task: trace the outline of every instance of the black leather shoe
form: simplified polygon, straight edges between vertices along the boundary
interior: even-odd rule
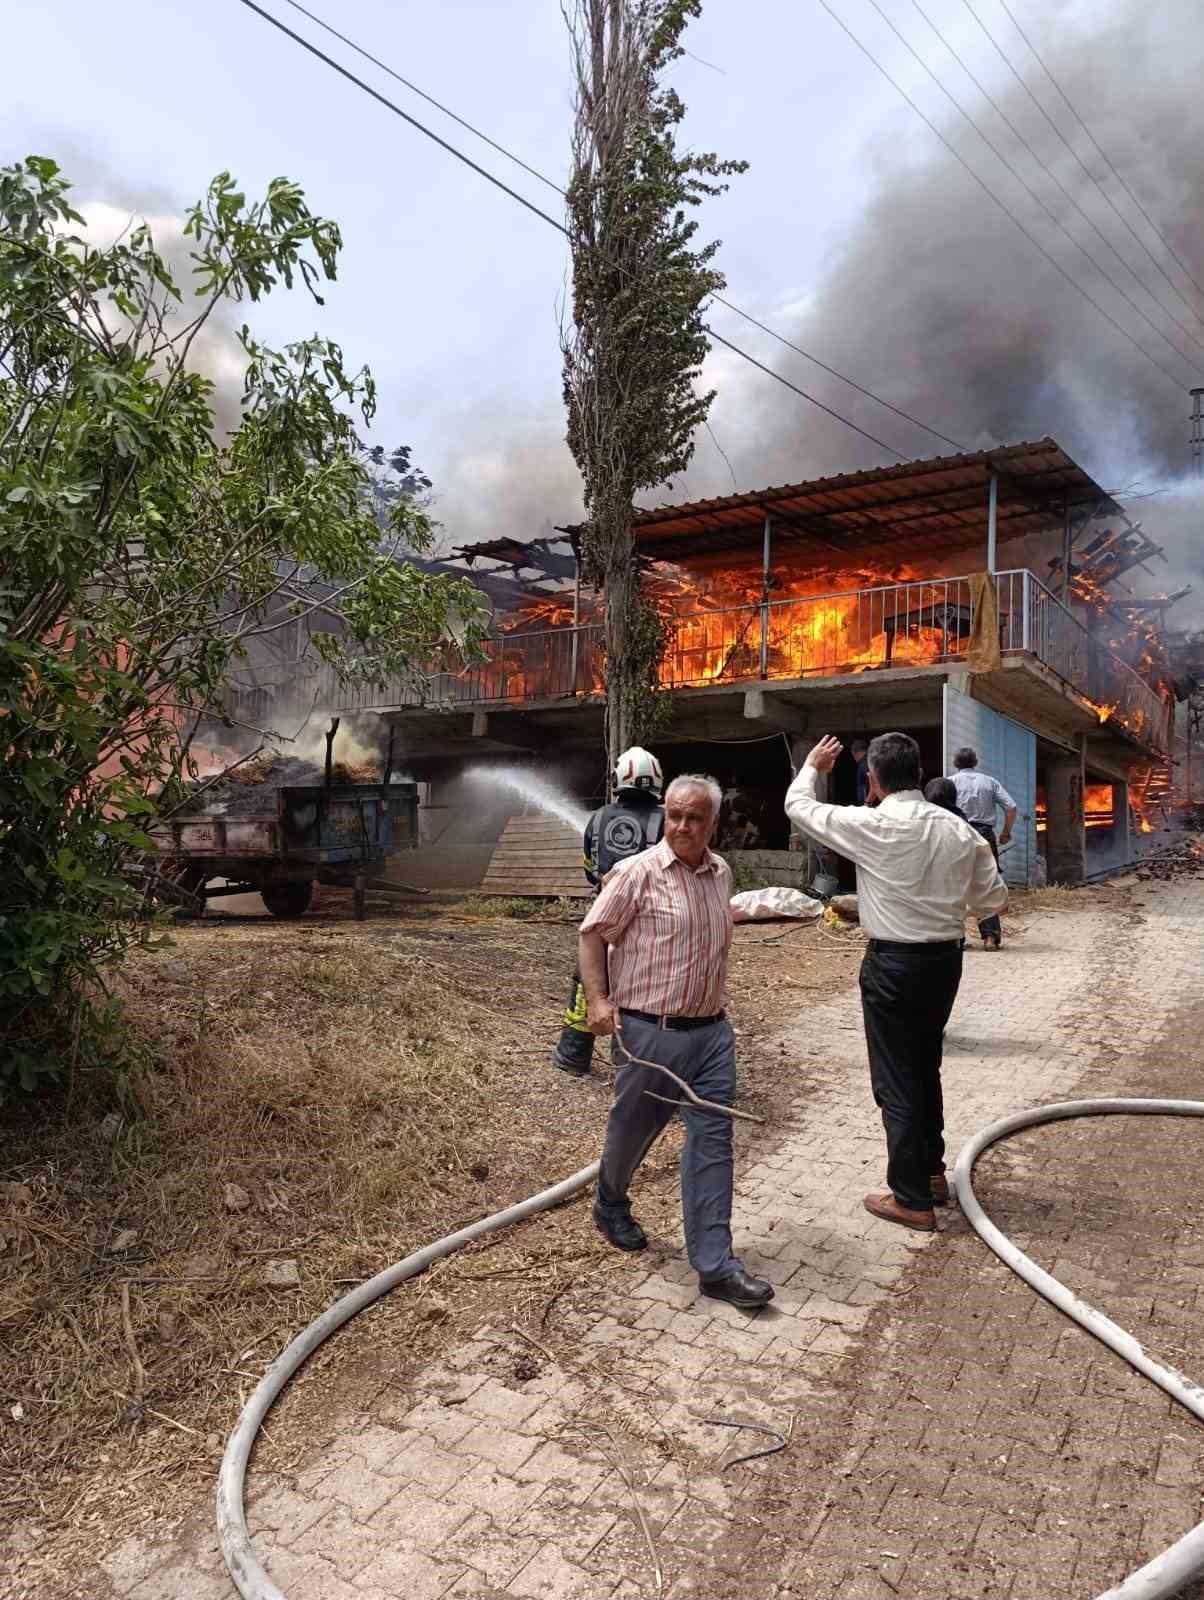
[[[703,1295],[725,1301],[743,1309],[756,1309],[765,1305],[774,1298],[774,1287],[766,1280],[758,1278],[741,1269],[723,1278],[709,1281],[700,1280],[700,1288]]]
[[[614,1216],[605,1214],[595,1207],[593,1211],[593,1219],[596,1226],[612,1245],[621,1250],[633,1252],[644,1249],[647,1245],[647,1239],[643,1230],[630,1214]]]

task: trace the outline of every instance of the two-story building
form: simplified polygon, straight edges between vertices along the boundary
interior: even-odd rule
[[[1166,766],[1174,699],[1151,665],[1132,666],[1086,597],[1084,550],[1113,555],[1090,570],[1119,574],[1158,553],[1111,496],[1049,438],[976,453],[918,461],[638,513],[634,532],[647,586],[667,624],[660,682],[671,699],[671,719],[655,744],[668,772],[700,769],[715,772],[769,848],[788,843],[781,801],[793,767],[821,732],[852,739],[901,728],[918,738],[929,774],[948,770],[954,749],[969,743],[1018,800],[1020,820],[1003,866],[1012,882],[1035,882],[1043,856],[1050,881],[1071,882],[1129,857],[1151,772]],[[318,698],[335,710],[373,709],[393,724],[398,758],[427,785],[435,807],[465,805],[458,779],[481,761],[536,765],[584,803],[601,795],[605,665],[597,600],[565,575],[554,595],[506,615],[479,666],[432,676],[424,695],[398,686],[347,693],[330,680]],[[498,541],[464,551],[470,563],[522,565],[521,547]],[[836,772],[834,800],[852,799],[852,762]]]

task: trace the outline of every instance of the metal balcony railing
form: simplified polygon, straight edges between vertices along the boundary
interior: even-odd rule
[[[970,577],[956,576],[693,612],[670,621],[660,680],[668,688],[854,674],[908,666],[944,665],[964,659],[974,633],[975,609]],[[605,660],[600,624],[501,634],[485,642],[486,659],[456,672],[436,671],[421,679],[344,686],[330,667],[319,667],[314,685],[319,703],[345,710],[499,704],[586,696],[604,691]],[[1103,722],[1110,716],[1155,748],[1167,748],[1168,709],[1158,695],[1138,674],[1089,635],[1087,629],[1029,570],[1017,569],[995,575],[1000,652],[1030,655],[1094,705]]]

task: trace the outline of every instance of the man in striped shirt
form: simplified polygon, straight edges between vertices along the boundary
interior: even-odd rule
[[[731,1119],[682,1101],[680,1088],[661,1072],[626,1061],[628,1055],[665,1065],[702,1097],[730,1106],[736,1086],[734,1035],[725,1013],[726,966],[732,933],[730,868],[709,849],[723,795],[713,779],[693,775],[674,779],[665,794],[665,837],[654,847],[621,863],[580,927],[579,955],[589,1026],[596,1035],[618,1034],[611,1052],[618,1070],[593,1213],[597,1226],[617,1249],[640,1250],[648,1241],[632,1214],[627,1190],[638,1167],[680,1103],[687,1133],[681,1166],[684,1229],[688,1255],[704,1294],[747,1308],[761,1307],[773,1297],[772,1285],[747,1273],[732,1249],[731,1221],[733,1174]]]

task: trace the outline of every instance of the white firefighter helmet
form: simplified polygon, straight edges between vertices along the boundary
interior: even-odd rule
[[[625,751],[619,758],[614,771],[614,785],[617,793],[633,790],[654,794],[659,800],[663,789],[663,777],[660,763],[651,753],[637,745]]]

